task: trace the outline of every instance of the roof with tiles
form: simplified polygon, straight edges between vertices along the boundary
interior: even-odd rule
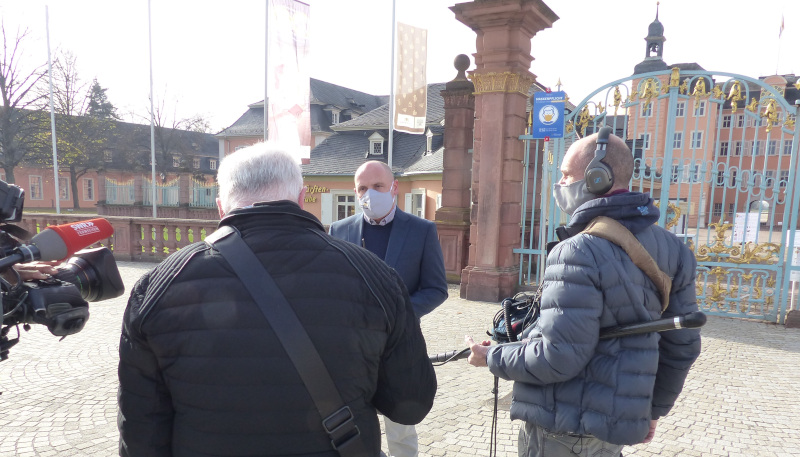
[[[331,126],[333,131],[360,130],[372,128],[383,128],[388,129],[389,121],[389,105],[386,103],[376,109],[354,119]],[[441,124],[444,118],[444,100],[440,93],[445,87],[445,83],[428,84],[427,91],[427,106],[426,125]]]

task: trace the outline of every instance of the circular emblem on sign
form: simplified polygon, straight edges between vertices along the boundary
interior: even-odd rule
[[[541,123],[546,125],[550,125],[554,123],[558,120],[559,116],[558,109],[553,105],[545,105],[539,112],[538,116]]]

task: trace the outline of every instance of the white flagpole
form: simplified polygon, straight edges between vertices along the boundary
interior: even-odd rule
[[[780,27],[779,38],[779,43],[777,55],[776,70],[775,74],[778,75],[781,48],[782,38],[782,33],[784,29],[784,17],[782,13],[781,29]]]
[[[395,49],[396,27],[396,0],[392,0],[392,18],[391,65],[391,74],[390,101],[389,106],[390,110],[389,119],[388,159],[387,163],[390,168],[392,167],[393,139],[393,128],[395,105]]]
[[[50,45],[49,26],[49,8],[46,4],[46,34],[47,40],[48,62],[49,87],[50,93],[51,135],[52,133],[53,157],[54,180],[55,192],[55,204],[56,214],[60,214],[60,194],[59,177],[57,157],[57,147],[56,128],[54,112],[53,91],[52,68]]]
[[[152,45],[151,9],[151,1],[148,0],[148,21],[149,43],[150,82],[150,96],[151,130],[151,169],[152,175],[151,180],[152,204],[153,218],[157,218],[156,185],[156,169],[155,146],[154,119],[153,85]]]
[[[269,54],[269,6],[270,0],[266,0],[265,34],[265,76],[264,99],[264,142],[268,140],[268,92],[269,86],[269,60],[268,62]]]

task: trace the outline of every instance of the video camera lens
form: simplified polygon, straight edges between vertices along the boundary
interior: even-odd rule
[[[117,297],[124,293],[124,285],[114,259],[113,255],[109,249],[105,247],[86,249],[78,252],[63,265],[58,267],[59,272],[51,277],[76,285],[80,291],[82,298],[89,302],[99,301]]]

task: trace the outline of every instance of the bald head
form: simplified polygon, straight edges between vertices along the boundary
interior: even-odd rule
[[[398,184],[394,177],[390,167],[385,163],[378,161],[368,161],[361,165],[357,170],[354,177],[355,185],[354,190],[360,200],[369,189],[383,193],[390,192],[393,198],[397,196],[398,192]],[[380,222],[381,217],[373,219]]]
[[[562,173],[566,179],[562,179],[562,184],[567,184],[584,178],[586,168],[595,156],[597,138],[598,134],[596,133],[572,143],[562,163]],[[619,189],[627,189],[633,173],[633,157],[630,150],[623,140],[614,135],[610,135],[604,162],[612,169],[614,176],[614,185],[609,192]]]

